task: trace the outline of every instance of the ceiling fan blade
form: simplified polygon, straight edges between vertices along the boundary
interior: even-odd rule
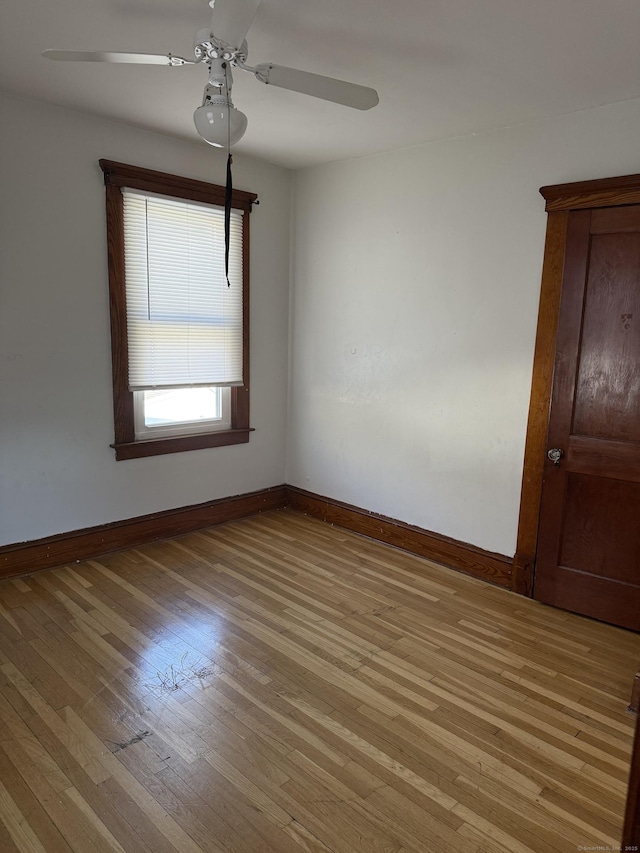
[[[267,63],[259,65],[252,69],[257,79],[264,83],[330,101],[361,110],[368,110],[379,103],[379,98],[377,92],[371,88],[328,77],[282,66]]]
[[[209,5],[213,8],[212,19],[212,32],[219,39],[229,45],[239,47],[243,42],[261,4],[263,0],[210,0]]]
[[[169,54],[165,55],[137,53],[91,51],[45,50],[41,56],[52,60],[119,63],[165,65],[175,66],[187,64],[195,64],[192,60],[188,60]]]

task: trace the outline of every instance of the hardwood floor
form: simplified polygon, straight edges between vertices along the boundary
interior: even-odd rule
[[[0,583],[0,850],[152,853],[328,853],[545,853],[617,846],[620,842],[633,723],[626,710],[640,652],[640,636],[553,609],[286,509],[223,525],[176,539]]]

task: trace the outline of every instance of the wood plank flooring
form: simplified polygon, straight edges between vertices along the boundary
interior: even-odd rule
[[[619,845],[634,720],[625,710],[640,655],[640,636],[548,607],[285,509],[164,542],[0,583],[0,851],[199,853],[553,853]]]

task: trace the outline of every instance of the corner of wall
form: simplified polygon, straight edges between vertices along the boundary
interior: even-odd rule
[[[291,177],[290,194],[289,250],[289,289],[288,312],[288,349],[287,372],[286,418],[285,453],[285,482],[289,482],[290,466],[290,451],[292,432],[292,411],[293,377],[293,352],[294,348],[293,331],[295,300],[295,275],[296,227],[296,208],[298,173],[294,170]]]

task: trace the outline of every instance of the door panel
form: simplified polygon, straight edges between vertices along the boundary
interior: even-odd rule
[[[573,434],[618,440],[640,442],[640,336],[636,330],[640,321],[640,289],[637,285],[640,268],[640,232],[619,234],[595,235],[591,241],[589,270],[585,297],[573,427]]]
[[[605,574],[613,580],[632,584],[637,581],[640,552],[640,531],[637,509],[640,504],[640,484],[591,476],[570,473],[567,478],[564,512],[564,534],[561,541],[560,565],[598,576]]]
[[[601,211],[579,210],[569,215],[547,446],[563,450],[558,466],[546,459],[543,481],[534,598],[640,631],[640,215],[637,207],[621,207]]]

